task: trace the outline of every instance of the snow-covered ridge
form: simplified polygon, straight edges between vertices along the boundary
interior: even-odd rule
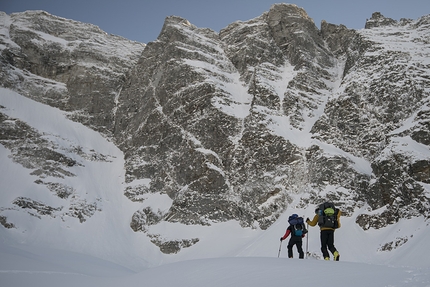
[[[28,11],[23,13],[16,13],[9,15],[3,14],[1,20],[5,25],[4,29],[8,28],[12,30],[16,33],[16,31],[24,32],[35,33],[35,37],[30,41],[37,45],[58,45],[64,50],[70,53],[77,49],[85,50],[89,53],[97,52],[109,58],[119,58],[123,61],[138,57],[145,44],[137,43],[115,35],[110,35],[103,31],[98,27],[94,25],[75,21],[51,15],[43,11]],[[88,60],[82,64],[89,65]],[[111,64],[116,63],[112,59]],[[13,42],[10,38],[8,39]]]

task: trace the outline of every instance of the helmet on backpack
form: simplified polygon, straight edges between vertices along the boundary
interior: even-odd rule
[[[293,236],[301,237],[305,234],[307,233],[306,226],[305,228],[303,217],[299,217],[298,214],[291,214],[293,215],[289,216],[288,223],[289,221],[290,226]]]
[[[299,217],[298,214],[292,214],[292,215],[288,217],[288,221],[289,223],[294,220],[295,220]]]

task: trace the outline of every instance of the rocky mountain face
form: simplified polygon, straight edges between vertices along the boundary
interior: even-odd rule
[[[110,135],[113,128],[114,118],[113,111],[116,105],[116,98],[125,80],[125,74],[137,61],[145,45],[116,36],[107,34],[96,26],[60,18],[41,11],[29,11],[8,16],[4,13],[0,14],[0,46],[2,50],[0,80],[3,87],[13,89],[35,100],[70,112],[70,117],[75,119],[105,134]]]
[[[69,112],[70,117],[98,131],[111,140],[125,153],[125,181],[123,193],[130,201],[142,203],[130,220],[130,227],[137,232],[147,232],[148,227],[162,221],[209,225],[213,222],[237,220],[245,227],[268,228],[289,206],[312,207],[324,200],[334,201],[348,217],[356,210],[362,210],[356,221],[363,229],[384,227],[406,217],[430,216],[430,15],[414,20],[403,19],[399,22],[375,12],[361,31],[323,22],[319,30],[303,9],[291,4],[275,4],[262,16],[244,22],[238,21],[217,32],[196,27],[181,17],[167,17],[157,40],[145,45],[107,34],[94,26],[60,18],[39,11],[0,16],[0,84],[35,100]],[[17,163],[31,162],[27,168],[67,177],[67,166],[76,164],[71,156],[65,156],[46,143],[24,123],[11,127],[0,108],[0,143],[11,151]],[[198,241],[163,242],[154,234],[148,234],[164,253],[175,252]],[[163,210],[145,204],[145,194],[167,194],[172,201],[170,208]],[[17,198],[16,207],[27,209],[32,200]],[[0,223],[8,229],[14,224],[0,214]],[[85,219],[91,216],[91,210],[80,217]],[[68,189],[66,185],[59,194],[66,194]]]

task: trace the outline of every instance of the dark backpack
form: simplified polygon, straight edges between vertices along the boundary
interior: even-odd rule
[[[333,203],[329,202],[324,202],[326,203],[321,204],[318,211],[318,217],[319,215],[318,221],[318,225],[321,227],[335,228],[333,229],[339,228],[337,218],[339,211],[340,210],[336,208]]]
[[[301,237],[305,234],[307,233],[306,226],[305,228],[303,217],[300,217],[296,214],[292,214],[294,215],[290,216],[288,221],[291,227],[292,235]]]

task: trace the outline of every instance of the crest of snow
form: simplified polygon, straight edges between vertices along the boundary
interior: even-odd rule
[[[430,150],[428,146],[417,142],[409,136],[404,137],[392,137],[390,142],[388,146],[381,152],[377,159],[383,159],[389,157],[394,153],[397,153],[407,155],[411,161],[430,159]]]
[[[426,105],[424,105],[417,111],[412,114],[409,118],[404,121],[400,127],[392,131],[389,135],[394,135],[399,134],[407,130],[412,129],[415,125],[417,123],[416,118],[419,112],[423,112],[428,111],[430,110],[430,107]],[[429,98],[430,100],[430,95]]]
[[[2,38],[4,42],[5,43],[0,43],[0,50],[2,50],[6,48],[7,47],[3,44],[6,44],[15,48],[19,48],[19,46],[10,39],[9,28],[10,25],[12,21],[11,20],[10,16],[5,13],[1,11],[0,12],[0,38]]]
[[[240,76],[238,72],[230,73],[220,69],[216,66],[205,61],[192,60],[188,59],[184,63],[193,67],[202,74],[206,75],[205,81],[213,85],[222,92],[222,97],[215,97],[211,100],[214,106],[223,112],[231,116],[241,118],[245,118],[249,113],[252,97],[248,92],[247,88],[240,80]]]
[[[173,200],[166,194],[157,193],[153,193],[149,194],[145,194],[140,197],[144,200],[142,207],[148,207],[155,208],[163,213],[168,211],[168,209],[172,206]]]
[[[44,133],[55,135],[59,135],[60,138],[65,138],[60,135],[66,134],[69,141],[73,141],[77,145],[82,145],[90,149],[94,149],[102,153],[111,154],[115,157],[122,154],[116,146],[112,143],[107,142],[100,134],[78,123],[71,121],[66,118],[65,113],[58,109],[39,103],[10,90],[4,88],[0,88],[0,104],[7,107],[1,111],[10,117],[19,119],[27,123],[34,128]]]
[[[326,155],[336,156],[339,155],[349,159],[349,160],[354,168],[359,172],[365,174],[371,175],[372,173],[371,163],[365,159],[363,158],[357,157],[349,153],[338,148],[331,144],[324,143],[317,140],[313,140],[313,142],[321,147]]]

